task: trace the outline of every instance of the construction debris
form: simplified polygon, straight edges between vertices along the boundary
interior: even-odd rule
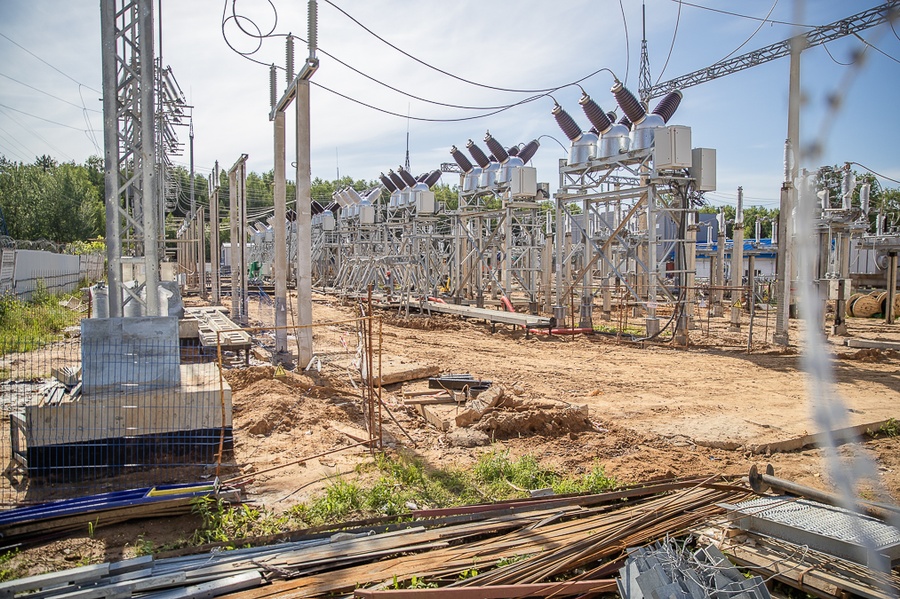
[[[691,553],[670,540],[647,547],[629,548],[625,566],[619,570],[618,590],[622,599],[704,599],[708,597],[740,597],[750,599],[771,599],[762,577],[745,578],[714,545],[709,545]]]

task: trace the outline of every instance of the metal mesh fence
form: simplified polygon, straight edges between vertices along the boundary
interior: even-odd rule
[[[23,337],[0,342],[0,426],[9,433],[0,443],[4,477],[0,477],[0,506],[10,506],[168,484],[205,482],[243,471],[244,466],[234,450],[237,435],[251,436],[233,422],[233,391],[229,382],[259,376],[261,351],[274,344],[274,328],[202,331],[199,338],[185,334],[177,319],[164,317],[125,319],[82,319],[80,336],[48,342]],[[380,360],[371,317],[286,330],[288,341],[292,346],[299,335],[312,334],[315,353],[305,373],[316,379],[320,394],[323,385],[333,390],[330,406],[341,406],[353,421],[363,420],[373,446],[381,436],[379,392],[373,384]],[[285,406],[278,406],[280,431],[301,438],[302,431],[295,431],[290,411],[315,409],[305,399],[309,389],[287,386]],[[269,388],[261,388],[254,397],[252,389],[242,391],[247,411],[268,401]]]

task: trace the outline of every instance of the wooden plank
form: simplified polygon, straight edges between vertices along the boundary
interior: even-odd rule
[[[554,597],[590,593],[609,593],[617,590],[616,581],[611,579],[568,581],[561,582],[506,585],[448,587],[432,589],[376,590],[356,589],[354,596],[361,599],[405,599],[413,597],[459,599],[504,599],[510,597]]]
[[[442,414],[435,410],[434,407],[424,404],[417,404],[417,409],[427,422],[442,432],[446,432],[450,430],[452,423],[450,419],[444,418]]]
[[[387,385],[414,380],[425,379],[440,373],[440,369],[438,366],[424,365],[414,363],[410,364],[396,366],[392,368],[390,362],[382,365],[382,372],[381,377],[375,377],[374,382],[375,385]]]

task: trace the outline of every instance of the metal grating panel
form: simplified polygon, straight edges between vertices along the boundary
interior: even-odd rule
[[[758,498],[728,507],[741,516],[738,525],[743,528],[777,537],[859,562],[870,563],[874,559],[872,553],[884,555],[893,560],[900,558],[900,529],[868,516],[858,514],[845,509],[808,500],[785,496]]]

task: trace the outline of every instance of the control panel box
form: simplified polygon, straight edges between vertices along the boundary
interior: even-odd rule
[[[691,176],[695,181],[697,191],[716,191],[716,150],[709,148],[694,148],[692,151],[692,165],[689,172]]]
[[[510,170],[510,192],[513,198],[531,198],[535,196],[537,192],[537,169],[533,167],[518,167]]]
[[[655,129],[654,134],[654,148],[653,155],[654,167],[657,171],[690,168],[692,164],[691,139],[691,127],[679,125],[672,125]]]

